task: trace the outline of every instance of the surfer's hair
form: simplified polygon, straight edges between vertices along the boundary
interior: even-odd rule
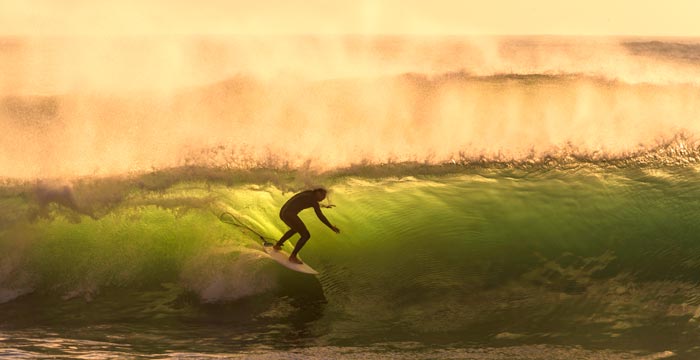
[[[322,192],[323,194],[327,194],[328,192],[325,188],[319,187],[321,188],[316,188],[311,191],[316,192]]]

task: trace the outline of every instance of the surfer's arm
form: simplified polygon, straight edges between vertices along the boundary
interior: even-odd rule
[[[322,222],[330,228],[333,229],[334,227],[328,220],[322,212],[320,207],[317,203],[314,207],[314,210],[317,216],[320,220]]]

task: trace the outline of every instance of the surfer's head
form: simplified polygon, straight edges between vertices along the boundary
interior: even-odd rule
[[[327,193],[327,190],[323,188],[317,188],[313,190],[314,193],[317,201],[319,202],[323,201],[326,197]]]

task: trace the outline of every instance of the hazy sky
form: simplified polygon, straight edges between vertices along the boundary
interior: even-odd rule
[[[0,35],[98,35],[211,34],[330,34],[344,33],[365,34],[464,34],[485,35],[515,34],[700,36],[700,0],[467,0],[338,0],[257,0],[253,1],[223,0],[0,0]]]

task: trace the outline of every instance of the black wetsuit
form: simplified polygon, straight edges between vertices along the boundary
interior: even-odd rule
[[[290,198],[283,206],[280,212],[280,217],[291,229],[283,235],[276,245],[280,246],[288,239],[295,234],[298,233],[302,236],[297,243],[294,250],[291,255],[296,255],[310,237],[310,234],[302,220],[299,218],[298,213],[305,209],[313,207],[318,218],[326,225],[330,228],[334,228],[321,211],[319,203],[313,190],[308,190],[299,193]]]

